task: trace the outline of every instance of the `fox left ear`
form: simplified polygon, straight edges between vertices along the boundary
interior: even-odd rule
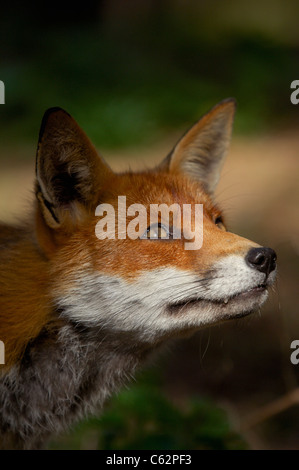
[[[65,111],[60,108],[51,108],[44,114],[40,130],[36,162],[36,195],[45,221],[49,227],[55,229],[75,223],[76,219],[80,220],[83,212],[94,204],[101,184],[112,171],[100,156],[86,135],[71,116]]]
[[[162,171],[166,171],[177,174],[182,173],[201,183],[203,187],[209,194],[213,194],[219,179],[222,166],[227,153],[231,137],[233,121],[236,107],[236,102],[234,98],[229,98],[220,102],[198,121],[180,140],[174,148],[158,168]]]

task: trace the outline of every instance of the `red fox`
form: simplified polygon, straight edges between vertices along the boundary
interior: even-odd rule
[[[40,449],[54,433],[59,433],[74,422],[101,408],[108,398],[131,377],[154,350],[171,338],[197,331],[203,327],[250,314],[261,307],[276,276],[276,255],[274,251],[227,231],[222,215],[214,200],[214,192],[230,141],[236,105],[234,99],[226,99],[210,110],[183,136],[159,165],[150,170],[117,174],[109,167],[71,116],[61,108],[52,108],[45,113],[40,130],[36,161],[35,203],[30,214],[20,226],[0,225],[0,339],[5,346],[5,363],[0,366],[0,439],[2,448]],[[126,237],[96,237],[95,228],[99,220],[95,210],[99,204],[109,204],[118,213],[118,196],[125,196],[129,204],[141,204],[148,209],[151,204],[201,204],[203,208],[203,243],[199,250],[185,250],[184,239],[171,237],[171,229],[165,229],[161,214],[158,224],[146,227],[146,236],[133,239]],[[174,214],[170,222],[175,225]]]

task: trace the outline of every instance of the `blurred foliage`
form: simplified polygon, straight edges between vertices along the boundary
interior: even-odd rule
[[[239,105],[236,132],[264,132],[276,125],[288,124],[294,115],[296,107],[289,105],[290,82],[296,78],[299,50],[297,45],[258,31],[233,27],[222,31],[213,11],[214,2],[209,9],[203,1],[197,10],[170,8],[168,2],[149,2],[153,7],[145,12],[135,1],[135,15],[120,8],[121,2],[114,1],[115,8],[121,11],[107,14],[102,2],[98,2],[98,15],[91,16],[95,9],[91,9],[89,18],[82,11],[82,21],[66,20],[66,14],[59,22],[53,13],[47,23],[35,13],[31,18],[25,6],[16,19],[10,13],[2,21],[1,79],[6,84],[6,105],[1,107],[0,122],[0,136],[2,143],[17,140],[35,140],[43,113],[48,107],[61,106],[74,116],[98,147],[121,147],[154,142],[170,131],[190,125],[212,106],[222,99],[231,96],[236,97]],[[242,24],[246,26],[246,18],[240,18]]]
[[[94,417],[79,424],[70,434],[63,436],[51,443],[49,449],[79,449],[126,450],[154,449],[158,450],[207,449],[219,450],[234,449],[247,449],[246,442],[232,429],[225,411],[209,400],[198,397],[194,397],[182,407],[177,407],[165,397],[153,381],[141,380],[130,388],[122,391],[118,396],[114,397],[99,418]]]

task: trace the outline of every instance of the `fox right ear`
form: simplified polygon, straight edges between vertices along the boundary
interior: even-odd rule
[[[36,195],[45,220],[49,227],[56,228],[63,226],[66,221],[75,223],[75,218],[79,218],[82,211],[95,204],[100,184],[112,171],[99,155],[85,134],[71,116],[60,108],[51,108],[45,114],[42,121],[39,137],[36,162]]]
[[[232,127],[235,112],[236,102],[232,97],[219,103],[205,115],[182,137],[174,148],[158,168],[163,171],[185,175],[199,182],[204,189],[210,194],[213,194],[219,178],[222,165],[231,139]]]

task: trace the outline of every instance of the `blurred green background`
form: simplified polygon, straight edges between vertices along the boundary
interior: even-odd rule
[[[61,3],[51,3],[37,7],[22,3],[9,2],[2,8],[0,22],[1,64],[1,79],[6,84],[6,106],[0,111],[0,140],[20,138],[30,140],[36,138],[37,125],[45,109],[55,105],[63,107],[76,117],[96,144],[103,146],[124,146],[151,143],[169,130],[198,119],[199,115],[224,97],[236,96],[240,108],[236,130],[257,132],[273,129],[273,125],[288,125],[296,111],[289,103],[289,87],[297,72],[298,60],[298,28],[299,4],[294,0],[251,1],[210,1],[148,0],[143,2],[130,0],[90,1],[64,9]]]
[[[137,382],[114,398],[102,417],[90,419],[50,444],[50,448],[164,449],[299,448],[299,409],[295,403],[286,404],[280,411],[265,413],[265,406],[285,396],[298,385],[298,369],[290,361],[290,342],[299,337],[298,307],[299,253],[298,183],[299,165],[298,108],[290,103],[290,83],[299,77],[298,0],[207,1],[201,0],[117,0],[87,1],[67,7],[57,1],[36,6],[11,1],[0,7],[0,78],[5,84],[6,105],[0,105],[0,205],[2,218],[11,221],[30,197],[34,168],[34,154],[41,118],[46,109],[53,106],[63,107],[76,119],[95,144],[119,168],[134,163],[150,163],[162,159],[181,133],[211,107],[224,98],[235,96],[238,106],[232,149],[219,191],[219,201],[231,217],[231,230],[277,250],[279,262],[279,280],[274,293],[260,315],[203,331],[186,340],[181,340],[159,358]]]

